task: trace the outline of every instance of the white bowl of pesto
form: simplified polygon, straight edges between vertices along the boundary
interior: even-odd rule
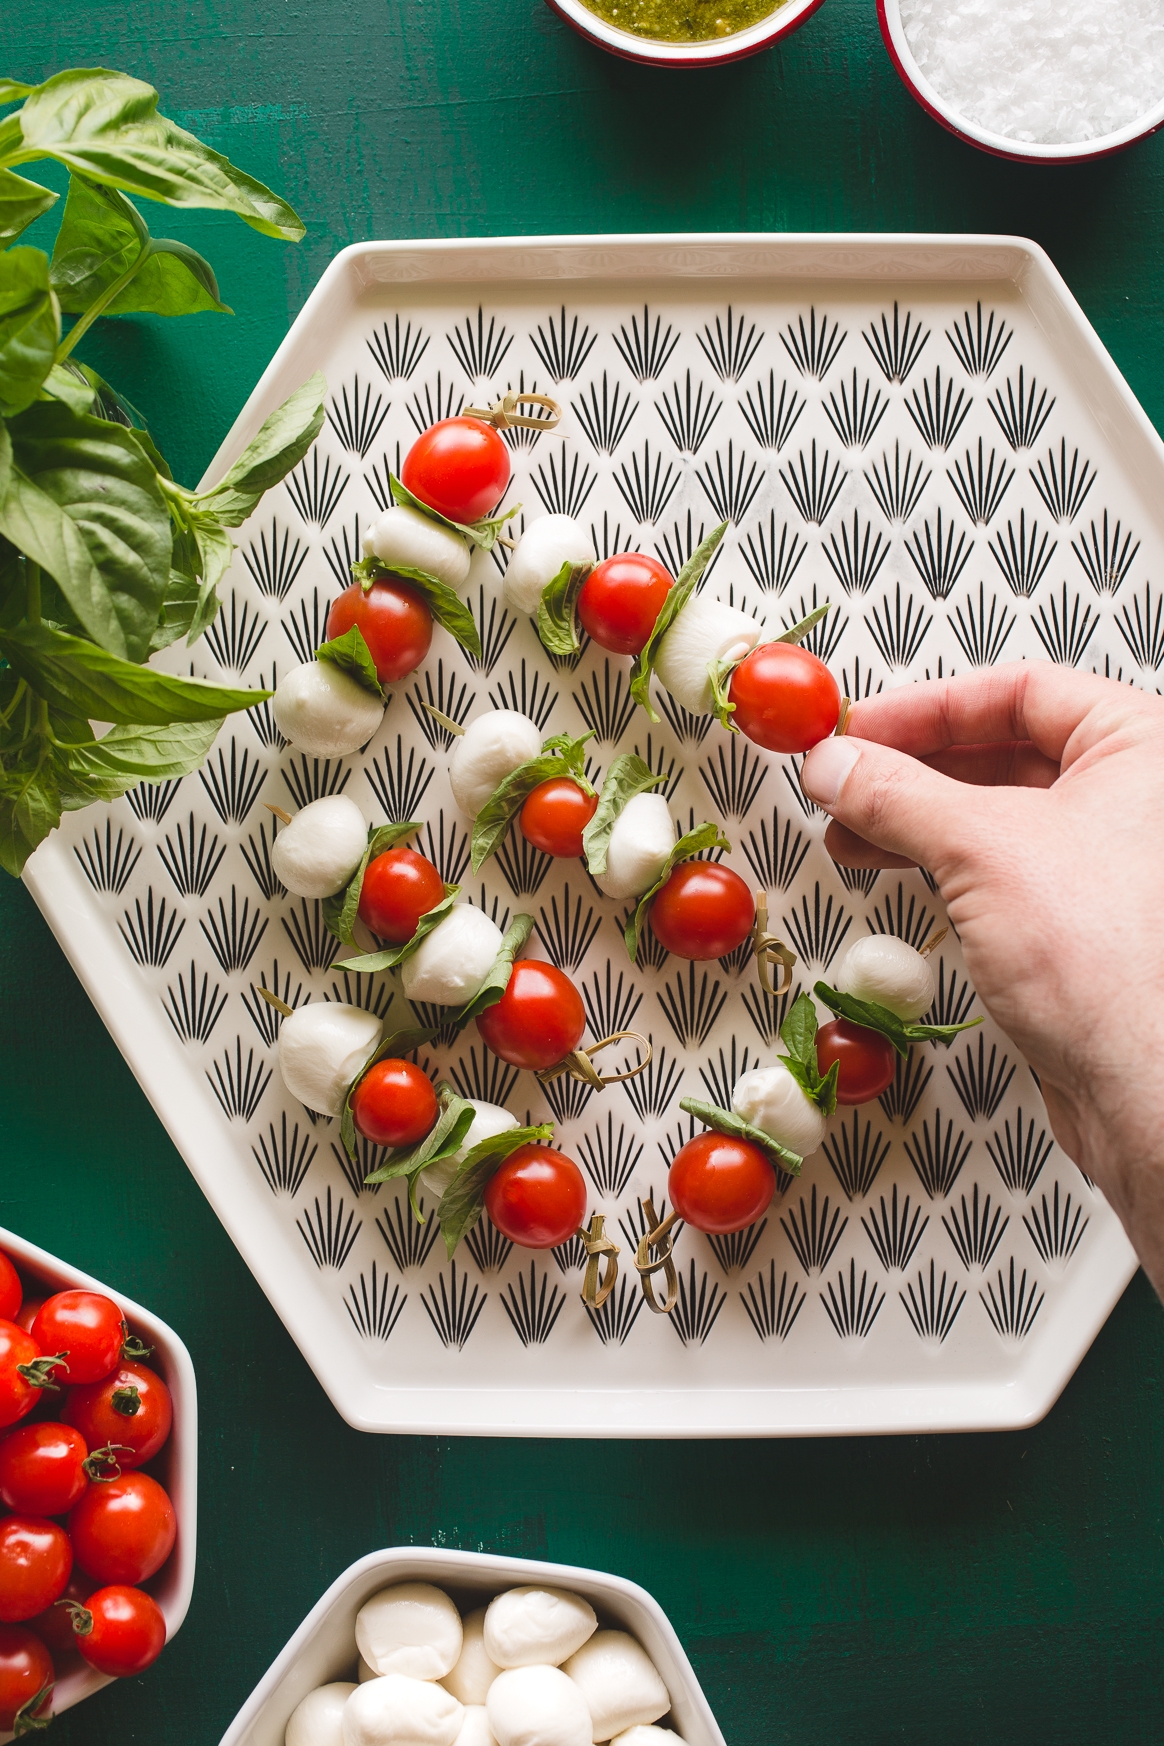
[[[824,0],[819,0],[728,0],[588,0],[547,0],[547,4],[585,38],[602,48],[630,60],[679,68],[721,65],[757,53],[799,28]]]

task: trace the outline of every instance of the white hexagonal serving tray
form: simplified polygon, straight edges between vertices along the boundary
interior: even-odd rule
[[[796,947],[807,986],[867,929],[896,931],[920,946],[946,919],[925,874],[856,874],[833,866],[791,760],[779,760],[662,699],[659,727],[630,706],[627,663],[589,647],[577,662],[554,662],[501,599],[502,552],[475,555],[468,589],[485,654],[474,664],[438,629],[425,669],[400,684],[363,758],[319,764],[282,746],[267,708],[229,722],[203,772],[72,817],[29,863],[27,882],[183,1156],[340,1412],[360,1428],[433,1433],[711,1436],[1017,1427],[1047,1412],[1133,1273],[1134,1255],[1109,1208],[1053,1143],[1036,1079],[990,1019],[949,1049],[920,1046],[880,1102],[835,1116],[824,1147],[754,1229],[725,1241],[681,1233],[679,1304],[668,1319],[643,1307],[629,1263],[647,1191],[663,1204],[669,1159],[691,1130],[680,1096],[725,1096],[743,1067],[771,1056],[780,1018],[747,963],[627,962],[617,912],[576,864],[548,863],[516,839],[474,881],[446,773],[447,735],[421,705],[461,718],[498,706],[524,708],[550,731],[594,729],[593,769],[634,747],[666,773],[675,820],[720,819],[742,875],[768,887],[772,920]],[[201,644],[167,654],[173,669],[269,685],[320,641],[328,607],[410,441],[431,420],[512,388],[552,392],[566,409],[555,433],[512,432],[513,483],[526,518],[566,509],[590,526],[597,555],[638,546],[677,568],[704,531],[726,515],[734,524],[705,585],[779,630],[827,597],[835,608],[811,639],[852,695],[1002,659],[1051,660],[1153,686],[1163,662],[1164,448],[1046,255],[1019,239],[904,236],[657,236],[366,244],[347,249],[327,270],[214,462],[215,477],[279,400],[319,367],[329,379],[328,419],[312,453],[241,532],[220,618]],[[421,846],[492,913],[532,912],[535,947],[578,979],[594,1037],[633,1023],[655,1042],[651,1073],[599,1095],[563,1079],[547,1090],[486,1054],[473,1030],[426,1055],[460,1089],[554,1118],[623,1251],[623,1280],[600,1314],[581,1304],[578,1248],[531,1256],[482,1227],[450,1264],[394,1186],[367,1192],[341,1153],[336,1125],[312,1118],[283,1091],[274,1056],[276,1018],[253,992],[263,982],[290,1000],[351,998],[408,1021],[390,978],[345,979],[316,905],[286,897],[270,874],[271,813],[342,788],[376,820],[422,817]],[[946,1019],[980,1012],[953,934],[940,946],[938,1011]]]

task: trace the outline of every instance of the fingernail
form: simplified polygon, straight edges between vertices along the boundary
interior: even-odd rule
[[[834,736],[820,742],[809,751],[802,768],[801,777],[803,788],[810,799],[827,809],[835,804],[847,779],[860,755],[860,746],[848,738]]]

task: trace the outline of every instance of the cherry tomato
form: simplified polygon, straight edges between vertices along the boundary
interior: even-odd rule
[[[0,1626],[0,1731],[7,1732],[13,1729],[21,1712],[28,1716],[42,1716],[51,1701],[51,1690],[55,1677],[52,1661],[47,1648],[30,1630],[14,1626]],[[45,1695],[39,1704],[33,1702],[42,1691]]]
[[[172,1403],[169,1389],[159,1375],[137,1360],[124,1360],[102,1381],[68,1390],[63,1418],[81,1434],[90,1451],[99,1451],[114,1444],[113,1457],[118,1466],[134,1470],[157,1454],[168,1438],[172,1423]],[[4,1444],[0,1445],[0,1466],[2,1470]]]
[[[45,1300],[41,1298],[25,1298],[16,1314],[11,1318],[14,1323],[25,1331],[30,1333],[36,1317]]]
[[[62,1595],[43,1612],[24,1622],[29,1630],[35,1633],[46,1646],[54,1657],[63,1656],[75,1650],[76,1646],[70,1607],[59,1603],[65,1601],[83,1604],[93,1589],[93,1581],[75,1568]]]
[[[172,1551],[177,1531],[176,1515],[167,1493],[155,1480],[139,1472],[129,1472],[109,1481],[91,1484],[69,1516],[68,1524],[78,1564],[99,1583],[138,1583],[158,1570]]]
[[[360,583],[354,582],[332,603],[327,620],[327,639],[336,639],[357,625],[369,649],[382,685],[405,677],[422,664],[430,649],[433,626],[432,615],[422,595],[405,581],[394,576],[376,579],[366,591]]]
[[[83,1464],[89,1451],[81,1432],[67,1424],[43,1421],[18,1427],[0,1443],[0,1498],[8,1508],[24,1515],[52,1516],[65,1514],[81,1496],[88,1482]]]
[[[568,977],[554,966],[533,959],[516,961],[501,1001],[486,1009],[476,1020],[478,1031],[488,1048],[500,1058],[516,1066],[537,1072],[556,1064],[576,1048],[585,1028],[585,1014],[580,994]]]
[[[73,1567],[73,1551],[68,1534],[58,1524],[43,1517],[21,1514],[0,1518],[0,1621],[9,1623],[27,1620],[51,1605],[63,1592]]]
[[[725,1234],[744,1229],[761,1217],[770,1204],[776,1187],[776,1171],[760,1147],[710,1130],[693,1138],[677,1152],[669,1174],[669,1190],[674,1207],[683,1219],[694,1228],[712,1234]]]
[[[82,1290],[67,1290],[45,1300],[33,1324],[32,1335],[43,1353],[62,1353],[67,1361],[67,1379],[70,1384],[94,1382],[107,1375],[118,1361],[125,1336],[123,1316],[119,1307],[105,1295]]]
[[[408,848],[400,847],[386,851],[370,861],[365,871],[359,902],[358,916],[375,935],[393,945],[402,945],[412,938],[421,916],[443,900],[445,893],[444,883],[438,870],[428,859]]]
[[[597,810],[598,795],[585,793],[576,781],[567,777],[553,777],[535,787],[523,805],[520,816],[520,827],[527,840],[544,853],[560,858],[577,858],[583,854],[582,832]]]
[[[20,1309],[23,1296],[23,1288],[19,1277],[9,1257],[0,1250],[0,1319],[14,1321]]]
[[[394,1147],[414,1145],[428,1134],[437,1120],[438,1104],[434,1089],[426,1074],[415,1064],[399,1059],[384,1059],[372,1066],[359,1082],[351,1100],[352,1115],[357,1130],[376,1145]]]
[[[492,426],[474,417],[459,416],[442,420],[425,431],[413,444],[401,467],[401,481],[416,498],[451,521],[470,525],[488,515],[498,504],[510,478],[510,455],[502,438]]]
[[[619,654],[636,655],[645,647],[667,594],[674,584],[671,575],[659,561],[642,553],[626,553],[613,556],[596,565],[583,584],[577,602],[577,615],[584,629],[599,646]]]
[[[508,1156],[491,1179],[485,1191],[485,1207],[497,1230],[519,1246],[535,1249],[549,1249],[567,1240],[585,1220],[587,1193],[582,1173],[574,1162],[547,1145],[532,1142],[516,1149]]]
[[[835,731],[840,711],[840,693],[836,681],[824,663],[803,646],[776,642],[761,645],[745,658],[734,671],[729,688],[729,700],[736,705],[732,719],[735,726],[752,741],[772,751],[785,754],[804,752]]]
[[[755,915],[754,899],[745,881],[732,870],[711,862],[691,861],[676,868],[649,908],[651,927],[661,945],[680,958],[699,961],[724,957],[741,944],[753,926]]]
[[[136,1587],[115,1585],[105,1587],[90,1595],[84,1606],[61,1610],[71,1612],[76,1647],[87,1662],[101,1672],[116,1677],[127,1677],[141,1673],[156,1661],[166,1642],[166,1626],[164,1616],[153,1598]]]
[[[41,1348],[33,1336],[12,1322],[0,1321],[0,1427],[12,1424],[24,1417],[39,1403],[45,1390],[54,1391],[57,1387],[52,1378],[63,1367],[54,1357],[42,1357]]]
[[[821,1074],[827,1073],[834,1060],[840,1061],[837,1092],[838,1104],[859,1105],[880,1096],[893,1082],[898,1057],[891,1043],[880,1033],[845,1019],[836,1019],[819,1027],[816,1039],[818,1064]]]

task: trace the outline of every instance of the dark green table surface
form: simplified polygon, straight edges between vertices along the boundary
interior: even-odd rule
[[[1164,1312],[1139,1276],[1047,1421],[1027,1434],[822,1442],[566,1444],[371,1438],[343,1426],[210,1212],[22,887],[0,884],[0,1221],[155,1307],[188,1341],[199,1376],[201,1425],[200,1553],[193,1607],[181,1635],[146,1678],[116,1685],[54,1724],[57,1746],[117,1746],[126,1741],[211,1746],[321,1589],[361,1553],[401,1541],[489,1549],[607,1567],[646,1584],[670,1611],[731,1746],[901,1740],[1019,1744],[1160,1740],[1164,1682],[1161,1388]],[[725,71],[667,74],[624,64],[583,44],[537,0],[135,0],[23,0],[0,13],[0,70],[30,80],[78,63],[123,68],[159,86],[164,110],[290,198],[308,224],[302,245],[284,248],[216,215],[150,219],[209,254],[236,317],[110,322],[82,351],[142,407],[179,476],[194,483],[320,273],[340,246],[365,238],[617,230],[926,229],[1026,233],[1046,245],[1156,424],[1164,422],[1164,341],[1159,324],[1164,241],[1164,137],[1090,168],[1043,170],[1005,165],[957,143],[923,116],[896,79],[880,43],[873,0],[831,0],[787,45]]]

